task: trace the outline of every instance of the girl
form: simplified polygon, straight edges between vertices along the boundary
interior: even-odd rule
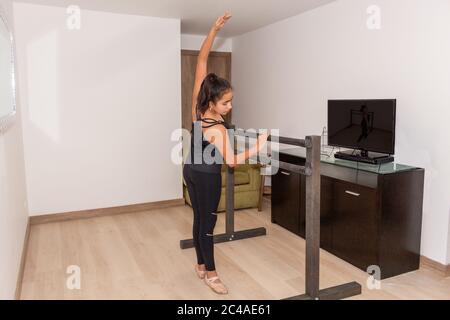
[[[193,231],[193,237],[197,258],[196,273],[213,291],[219,294],[227,294],[228,290],[219,278],[215,268],[213,234],[217,219],[216,211],[220,200],[222,183],[221,178],[222,162],[231,167],[243,163],[262,149],[268,138],[267,134],[259,136],[257,144],[236,156],[231,145],[227,131],[228,125],[223,119],[232,109],[233,92],[232,87],[228,81],[213,74],[206,75],[208,57],[216,35],[230,18],[230,14],[226,13],[215,22],[202,46],[198,57],[192,103],[192,110],[193,128],[191,138],[191,149],[189,161],[184,165],[183,174],[191,201],[194,214]],[[216,150],[219,154],[221,161],[205,161],[203,154],[209,154],[216,159]],[[213,151],[204,153],[206,147]],[[200,161],[197,157],[200,153]]]

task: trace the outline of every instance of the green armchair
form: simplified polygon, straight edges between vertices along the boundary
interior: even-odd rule
[[[260,171],[262,165],[256,164],[243,164],[235,167],[235,209],[256,208],[261,208],[260,204],[261,198],[261,189],[262,177]],[[222,189],[220,203],[217,211],[221,212],[225,211],[226,195],[226,165],[222,165]],[[183,181],[184,185],[183,189],[185,202],[189,205],[192,206],[191,202],[185,182]]]

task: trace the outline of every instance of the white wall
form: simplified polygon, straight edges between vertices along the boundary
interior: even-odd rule
[[[5,299],[13,299],[14,297],[19,269],[28,217],[26,204],[25,167],[24,169],[23,151],[22,132],[20,119],[21,115],[21,105],[19,99],[17,102],[17,114],[11,127],[5,132],[0,134],[0,300]],[[13,29],[13,14],[12,1],[8,0],[0,0],[0,12],[4,12],[10,28]],[[21,89],[16,87],[17,92]]]
[[[180,20],[118,14],[81,10],[81,30],[70,31],[66,26],[67,14],[65,8],[15,3],[14,8],[18,54],[18,65],[22,89],[24,140],[30,215],[38,215],[126,205],[182,198],[181,166],[173,164],[170,157],[173,144],[170,140],[172,131],[181,127]]]
[[[327,121],[326,100],[341,98],[398,98],[397,115],[396,162],[423,167],[426,171],[422,241],[422,254],[441,263],[449,261],[447,244],[449,240],[450,151],[448,122],[450,118],[450,0],[341,0],[233,39],[233,84],[235,88],[234,118],[237,125],[246,128],[279,128],[283,136],[301,137],[313,134],[320,134]],[[367,8],[374,3],[380,5],[382,12],[382,30],[372,31],[367,28]]]
[[[205,36],[182,34],[181,37],[181,48],[184,50],[200,50],[202,44],[205,39],[206,35]],[[216,37],[214,44],[211,51],[224,52],[232,52],[232,38],[226,38]]]

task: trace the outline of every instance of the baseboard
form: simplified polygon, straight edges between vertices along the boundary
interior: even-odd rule
[[[172,200],[148,203],[106,208],[86,210],[80,211],[43,215],[30,217],[30,224],[33,225],[43,224],[55,222],[59,222],[82,219],[123,214],[146,211],[171,207],[182,206],[185,204],[184,199],[176,199]]]
[[[421,256],[420,261],[420,266],[423,267],[427,267],[432,269],[438,272],[443,276],[446,277],[450,277],[450,265],[445,265],[428,258],[424,256]]]
[[[30,218],[28,218],[27,223],[26,231],[22,251],[20,264],[19,271],[17,279],[16,289],[15,296],[15,300],[20,300],[22,290],[22,286],[25,267],[26,257],[27,257],[28,247],[30,232]]]

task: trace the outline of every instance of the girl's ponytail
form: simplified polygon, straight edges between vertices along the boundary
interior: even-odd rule
[[[198,95],[196,108],[197,114],[197,120],[200,120],[202,116],[207,110],[211,101],[214,105],[222,98],[224,94],[232,89],[231,83],[225,79],[219,77],[213,73],[209,73],[205,78],[202,84]]]

